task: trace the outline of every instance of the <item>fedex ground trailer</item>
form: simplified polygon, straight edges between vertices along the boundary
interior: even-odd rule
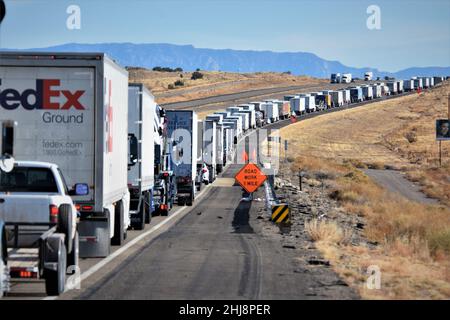
[[[89,193],[85,196],[73,196],[73,200],[80,213],[80,221],[78,227],[80,238],[80,257],[103,257],[109,255],[111,243],[121,245],[130,224],[129,209],[130,196],[127,185],[128,145],[128,72],[102,53],[57,53],[1,52],[0,57],[0,122],[10,126],[9,130],[13,131],[13,157],[18,160],[33,160],[54,163],[61,169],[70,187],[76,182],[88,183]]]

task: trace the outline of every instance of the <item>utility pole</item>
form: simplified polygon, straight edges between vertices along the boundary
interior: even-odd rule
[[[298,175],[299,179],[299,190],[302,191],[302,180],[304,173],[299,169]]]

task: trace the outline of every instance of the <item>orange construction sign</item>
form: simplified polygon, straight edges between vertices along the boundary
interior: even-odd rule
[[[235,179],[247,192],[251,193],[257,190],[259,186],[261,186],[268,177],[258,168],[258,166],[252,163],[248,163],[236,174]]]

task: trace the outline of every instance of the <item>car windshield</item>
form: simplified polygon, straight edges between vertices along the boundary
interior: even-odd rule
[[[46,168],[20,167],[15,167],[11,172],[7,173],[0,171],[0,192],[35,192],[58,193],[57,185],[53,174],[51,170]]]

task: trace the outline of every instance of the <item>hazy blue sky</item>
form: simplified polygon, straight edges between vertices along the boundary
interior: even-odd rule
[[[73,42],[91,43],[106,42],[161,43],[191,44],[197,47],[312,52],[323,58],[339,61],[350,66],[360,67],[371,66],[386,71],[395,71],[412,66],[450,66],[450,0],[421,1],[417,0],[338,0],[332,1],[318,0],[312,1],[288,0],[96,0],[6,0],[7,15],[0,31],[0,48],[33,48]],[[67,6],[75,4],[81,8],[81,30],[66,29]],[[367,16],[366,9],[373,3],[381,8],[381,30],[369,30],[366,25]]]

